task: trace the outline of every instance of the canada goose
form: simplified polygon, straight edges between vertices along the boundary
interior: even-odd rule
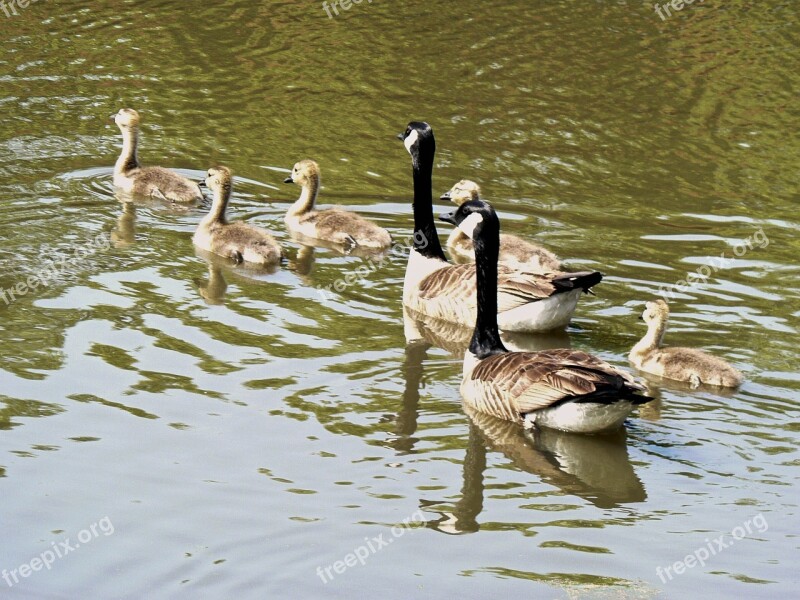
[[[320,168],[314,160],[302,160],[294,165],[291,176],[285,179],[284,183],[295,183],[302,187],[301,195],[288,211],[285,217],[286,226],[293,232],[309,238],[326,241],[349,248],[357,247],[375,249],[384,249],[391,245],[391,236],[385,229],[354,213],[338,208],[315,211],[314,207],[320,186]]]
[[[442,219],[462,228],[473,240],[476,254],[477,296],[477,315],[473,337],[464,359],[461,393],[465,403],[476,410],[521,423],[528,428],[538,426],[583,433],[599,432],[618,428],[636,406],[652,399],[640,394],[645,388],[636,382],[631,375],[585,352],[568,349],[558,349],[535,352],[509,352],[500,339],[496,315],[498,298],[497,290],[499,241],[499,222],[493,208],[482,200],[466,202],[452,213],[441,215]]]
[[[114,167],[114,185],[126,192],[139,195],[154,197],[165,201],[182,202],[198,202],[204,199],[198,184],[168,169],[160,167],[140,167],[137,156],[139,115],[135,110],[124,108],[110,118],[120,127],[123,139],[122,151]]]
[[[561,263],[557,256],[543,247],[532,243],[511,234],[500,234],[500,251],[499,260],[517,270],[529,270],[535,272],[557,272],[561,270]],[[441,200],[448,200],[459,206],[467,201],[480,199],[480,188],[478,184],[470,180],[462,179],[447,192],[441,196]],[[459,228],[455,228],[450,235],[446,244],[452,254],[465,261],[475,261],[475,256],[472,241]]]
[[[477,312],[475,265],[450,265],[444,256],[433,217],[432,188],[431,180],[435,150],[435,140],[431,126],[423,122],[411,122],[404,133],[399,135],[412,159],[414,190],[413,208],[415,225],[414,245],[410,252],[404,282],[403,301],[410,309],[432,317],[473,326]],[[540,332],[562,328],[569,322],[581,294],[601,281],[602,275],[597,272],[538,274],[514,270],[502,264],[499,271],[499,312],[497,316],[500,328],[505,331]]]
[[[200,223],[193,237],[193,243],[199,248],[241,262],[245,261],[261,265],[274,265],[280,262],[283,255],[282,250],[275,240],[267,231],[242,222],[227,223],[225,213],[232,189],[232,174],[229,168],[220,166],[209,169],[205,184],[213,193],[213,202],[209,213]]]
[[[673,380],[687,382],[694,388],[702,384],[720,387],[738,387],[743,381],[742,374],[723,360],[697,349],[677,347],[661,348],[669,316],[669,307],[664,299],[647,302],[642,318],[647,324],[648,330],[644,337],[634,346],[629,355],[629,359],[634,366],[642,371]]]

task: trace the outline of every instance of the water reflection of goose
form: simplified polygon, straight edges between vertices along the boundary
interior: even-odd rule
[[[418,341],[407,345],[405,349],[405,360],[403,366],[405,385],[400,408],[395,418],[395,424],[393,428],[393,437],[389,443],[398,453],[408,453],[413,451],[415,445],[419,440],[415,435],[418,425],[420,390],[423,384],[424,367],[423,363],[430,345],[422,341]]]
[[[209,276],[207,281],[203,282],[198,279],[194,280],[200,295],[209,305],[220,305],[224,304],[224,298],[228,285],[222,271],[222,268],[209,260],[208,267]]]
[[[581,497],[602,508],[609,508],[624,504],[643,502],[647,497],[643,485],[635,473],[628,456],[626,431],[622,429],[603,435],[588,436],[544,428],[528,431],[516,424],[467,408],[466,412],[481,434],[486,444],[491,448],[502,452],[520,469],[539,476],[544,481],[569,494]]]
[[[461,495],[450,511],[437,510],[445,501],[420,500],[420,506],[432,512],[439,512],[440,518],[429,522],[427,526],[448,534],[472,533],[480,529],[478,518],[484,507],[484,481],[487,465],[487,450],[501,452],[520,470],[532,474],[566,494],[579,497],[600,508],[614,508],[628,504],[643,502],[648,498],[645,489],[633,468],[627,452],[626,431],[622,429],[608,435],[590,436],[545,429],[526,432],[520,425],[466,408],[470,423],[469,436],[463,466]]]
[[[468,348],[474,332],[474,327],[468,327],[455,323],[438,319],[404,308],[404,329],[407,343],[411,343],[418,339],[445,350],[457,358],[462,359]],[[571,344],[570,338],[566,331],[553,331],[547,333],[533,334],[514,332],[501,332],[501,338],[505,346],[512,351],[538,351],[556,348],[569,348]]]
[[[204,281],[199,278],[193,279],[200,295],[209,305],[222,305],[228,285],[225,273],[254,280],[259,280],[267,276],[275,274],[280,268],[280,264],[268,265],[260,265],[253,263],[232,264],[228,258],[195,247],[195,255],[207,263],[208,269],[208,279]]]
[[[121,200],[122,211],[118,217],[116,228],[112,230],[110,235],[112,244],[117,248],[121,248],[129,246],[135,243],[136,223],[136,210],[133,202]]]

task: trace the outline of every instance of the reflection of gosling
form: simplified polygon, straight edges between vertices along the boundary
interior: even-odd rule
[[[309,160],[303,160],[294,165],[291,176],[284,183],[295,183],[303,187],[300,197],[289,209],[285,218],[286,225],[291,231],[307,237],[330,242],[350,248],[357,247],[376,249],[387,248],[391,243],[391,236],[386,230],[358,215],[339,208],[315,211],[314,207],[320,185],[320,169],[316,162]]]
[[[220,305],[224,304],[224,298],[228,285],[221,268],[213,263],[209,263],[209,274],[208,281],[204,283],[196,281],[200,295],[209,305]]]
[[[500,252],[499,261],[517,269],[539,272],[561,271],[561,263],[557,256],[545,248],[510,234],[500,234]],[[475,182],[464,179],[455,184],[450,190],[440,197],[444,200],[450,200],[458,206],[470,200],[480,199],[480,187]],[[472,240],[459,228],[455,228],[447,240],[447,247],[453,255],[468,261],[475,261],[475,256]]]
[[[203,199],[199,186],[194,182],[170,170],[160,167],[141,167],[137,158],[139,115],[134,109],[121,109],[117,114],[111,117],[121,130],[123,141],[122,151],[114,167],[114,185],[126,192],[144,196],[149,196],[164,200],[178,202],[197,202]]]
[[[131,202],[122,202],[122,212],[118,218],[117,223],[117,227],[111,232],[110,236],[112,244],[117,248],[123,248],[132,245],[135,241],[135,223],[136,217],[134,204]]]
[[[210,212],[200,223],[193,237],[193,243],[199,248],[240,262],[244,261],[262,265],[274,265],[280,262],[283,255],[280,247],[272,236],[264,230],[242,222],[227,223],[225,213],[232,189],[232,172],[226,167],[209,168],[205,184],[215,194]]]
[[[629,359],[633,365],[642,371],[673,380],[687,382],[696,387],[701,384],[724,387],[736,387],[742,384],[743,378],[742,374],[723,360],[697,349],[676,347],[660,348],[666,330],[669,314],[669,307],[663,298],[655,301],[647,302],[642,317],[648,326],[648,331],[641,341],[634,346],[629,355]]]

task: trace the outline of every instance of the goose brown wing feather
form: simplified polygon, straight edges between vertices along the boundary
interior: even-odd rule
[[[619,390],[625,395],[642,388],[627,374],[597,358],[577,350],[561,349],[541,352],[513,352],[490,357],[480,362],[473,371],[471,378],[491,388],[505,400],[511,410],[519,415],[549,407],[567,399]],[[497,410],[486,410],[496,414]]]
[[[520,272],[501,266],[498,275],[498,309],[501,313],[538,300],[542,300],[562,291],[552,281],[561,274],[541,274]],[[419,287],[419,295],[422,300],[430,300],[446,294],[451,301],[476,302],[475,291],[476,277],[474,264],[449,266],[435,271],[422,280]]]

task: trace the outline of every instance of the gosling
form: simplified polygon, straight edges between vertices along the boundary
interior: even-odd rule
[[[161,200],[180,203],[199,202],[204,199],[198,184],[168,169],[160,167],[141,167],[137,157],[140,116],[134,109],[123,108],[111,118],[121,130],[123,141],[121,154],[115,164],[113,179],[114,185],[124,191],[132,194],[157,198]]]
[[[647,302],[641,318],[647,323],[648,331],[641,341],[636,344],[629,354],[629,359],[634,366],[642,371],[673,380],[687,382],[695,389],[701,384],[720,387],[739,387],[743,381],[742,374],[723,360],[697,349],[677,347],[660,348],[666,330],[669,314],[669,307],[663,299]]]
[[[529,242],[513,235],[500,234],[500,250],[499,261],[517,270],[521,270],[545,273],[561,271],[561,262],[557,256],[543,247]],[[447,192],[441,196],[441,200],[449,200],[458,206],[468,201],[480,199],[480,188],[477,183],[464,179],[457,183]],[[447,246],[451,254],[467,261],[475,261],[474,247],[471,239],[459,228],[454,228],[447,241]]]
[[[302,160],[294,165],[291,176],[285,179],[284,183],[294,183],[302,187],[301,195],[288,211],[285,217],[285,222],[289,230],[304,237],[325,241],[351,250],[357,247],[373,250],[381,250],[391,246],[391,235],[384,229],[357,214],[338,208],[316,211],[314,208],[320,185],[320,168],[314,160]]]
[[[220,166],[209,169],[204,183],[213,193],[213,202],[209,213],[200,223],[193,237],[193,243],[200,249],[232,259],[238,263],[245,262],[266,266],[277,265],[283,257],[282,249],[271,235],[263,229],[241,222],[228,223],[225,214],[232,190],[232,173],[230,169]]]

